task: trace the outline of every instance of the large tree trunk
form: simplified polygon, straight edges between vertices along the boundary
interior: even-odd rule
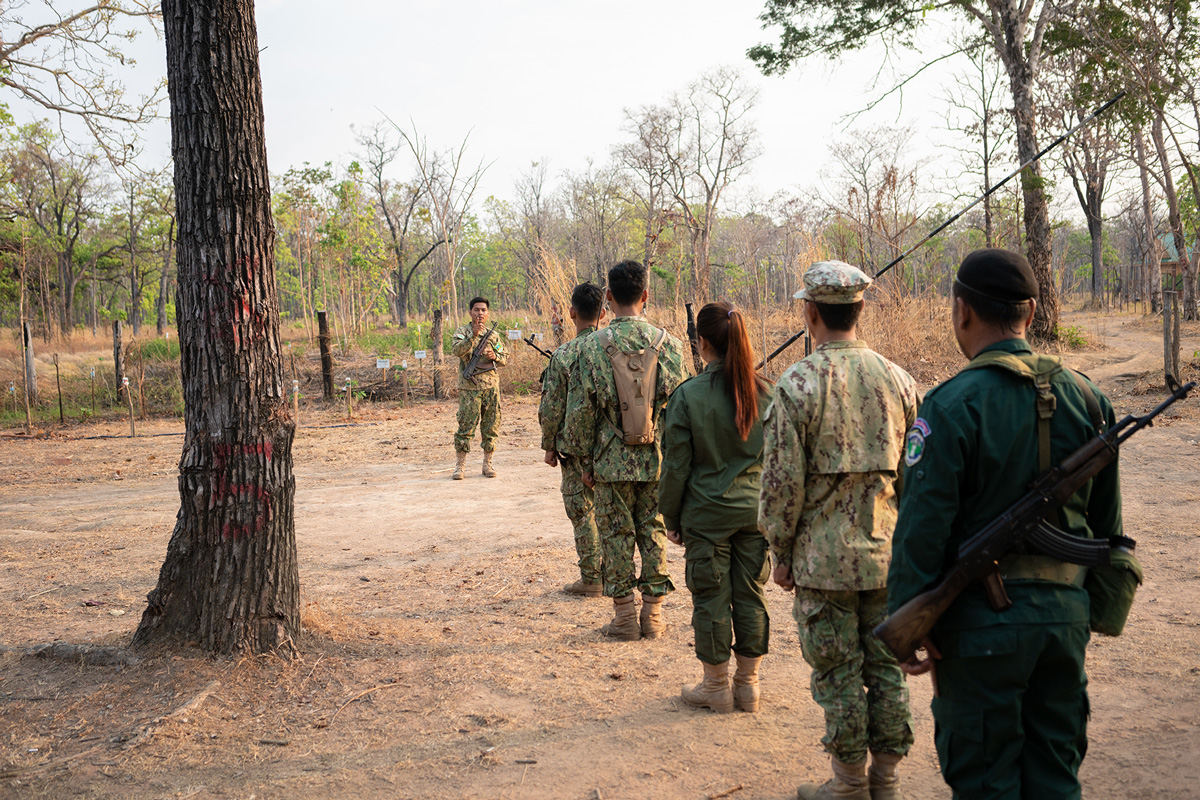
[[[177,200],[178,320],[185,408],[185,437],[179,476],[181,506],[160,575],[133,640],[134,646],[162,642],[194,642],[206,650],[261,652],[291,644],[299,633],[299,588],[293,514],[294,486],[291,449],[294,431],[284,390],[274,259],[274,237],[265,146],[257,41],[252,0],[164,0],[163,7]]]

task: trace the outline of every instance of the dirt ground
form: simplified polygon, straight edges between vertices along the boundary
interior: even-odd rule
[[[681,589],[667,599],[668,635],[654,642],[606,642],[596,630],[611,615],[608,601],[567,597],[558,589],[576,576],[571,532],[557,492],[557,473],[540,462],[534,401],[505,400],[497,480],[482,479],[474,450],[468,481],[451,482],[453,404],[369,408],[347,425],[336,411],[303,416],[295,444],[296,510],[305,632],[295,661],[271,656],[222,660],[196,653],[150,654],[133,666],[89,666],[22,655],[22,648],[51,641],[127,644],[156,578],[179,503],[175,475],[183,435],[176,420],[143,424],[133,440],[123,422],[71,428],[41,440],[0,433],[0,645],[12,648],[0,656],[0,798],[124,797],[351,798],[788,798],[800,781],[825,779],[821,713],[812,702],[786,593],[771,586],[772,652],[764,661],[762,713],[721,715],[685,708],[677,692],[700,673],[692,651],[681,548],[672,549],[671,571]],[[1126,532],[1136,538],[1147,575],[1124,636],[1093,640],[1088,655],[1092,705],[1091,749],[1081,771],[1087,798],[1194,798],[1200,781],[1200,541],[1200,401],[1192,399],[1132,440],[1121,453]],[[1103,346],[1068,357],[1111,394],[1120,414],[1146,411],[1160,401],[1148,386],[1163,357],[1155,325],[1129,316],[1074,320]],[[927,679],[914,679],[912,690],[917,742],[904,767],[906,795],[914,800],[950,797],[937,770]],[[1200,348],[1200,326],[1185,329],[1184,361]]]

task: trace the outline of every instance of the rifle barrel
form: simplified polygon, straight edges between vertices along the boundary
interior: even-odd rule
[[[757,365],[756,370],[761,370],[768,363],[785,350],[802,336],[806,331],[802,329],[790,337]]]

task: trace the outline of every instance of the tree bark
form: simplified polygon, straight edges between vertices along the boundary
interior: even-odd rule
[[[294,430],[285,393],[274,263],[274,228],[271,211],[253,0],[165,0],[163,7],[177,202],[178,317],[185,410],[185,437],[179,479],[181,505],[162,569],[133,641],[134,646],[190,642],[215,653],[264,652],[292,644],[299,634],[299,586],[293,513],[294,487],[291,450]]]

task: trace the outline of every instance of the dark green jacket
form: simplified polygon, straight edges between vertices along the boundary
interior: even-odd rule
[[[889,611],[893,611],[940,579],[955,561],[959,545],[1021,497],[1038,471],[1037,419],[1034,385],[1002,368],[991,366],[966,370],[928,392],[906,442],[903,487],[888,579]],[[1085,590],[1067,584],[1025,580],[1005,584],[1015,606],[1003,612],[992,611],[977,580],[970,585],[939,622],[935,630],[957,630],[1009,623],[1088,622],[1088,602]],[[1071,535],[1102,538],[1122,533],[1118,465],[1115,461],[1073,496],[1054,522]],[[1083,394],[1070,373],[1064,369],[1050,381],[1058,405],[1051,419],[1051,460],[1056,464],[1095,434]],[[1024,339],[1010,339],[985,348],[1020,355],[1033,353]],[[1110,402],[1092,385],[1107,427],[1115,422]]]
[[[763,448],[762,417],[772,398],[772,386],[759,393],[759,416],[746,441],[742,440],[736,428],[734,402],[728,394],[723,376],[723,360],[715,360],[699,375],[684,382],[671,396],[666,409],[663,439],[663,467],[659,482],[659,509],[668,530],[680,530],[681,526],[690,530],[714,532],[756,528]]]

